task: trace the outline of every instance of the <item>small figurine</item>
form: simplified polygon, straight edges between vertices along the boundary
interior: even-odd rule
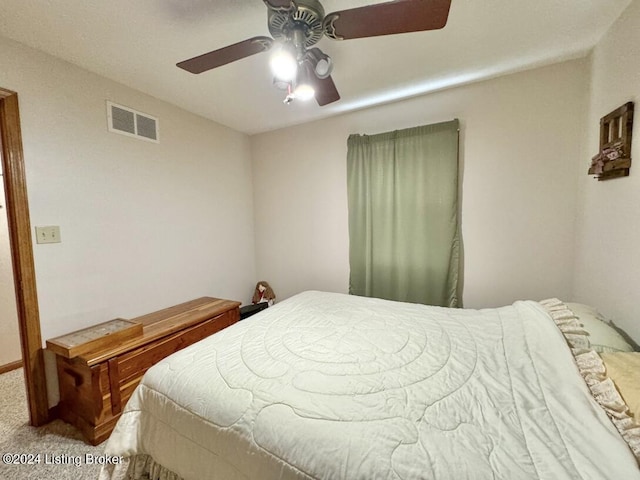
[[[255,304],[267,302],[268,306],[273,306],[276,297],[272,289],[269,284],[265,281],[259,281],[256,285],[255,291],[252,299],[252,303]]]

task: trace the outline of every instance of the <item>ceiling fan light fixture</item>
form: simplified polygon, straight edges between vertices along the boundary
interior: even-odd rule
[[[296,78],[298,67],[295,54],[292,54],[287,48],[283,47],[274,52],[270,61],[270,67],[275,78],[279,81],[290,82]]]
[[[305,102],[315,97],[315,89],[312,82],[312,78],[315,74],[311,66],[307,63],[300,64],[300,66],[294,91],[295,98]]]
[[[333,62],[329,56],[325,56],[325,58],[321,58],[315,65],[315,72],[319,79],[324,79],[331,75],[333,68]]]
[[[274,76],[273,80],[273,84],[278,90],[282,90],[286,91],[289,90],[291,85],[291,81],[285,81],[280,79]]]
[[[312,99],[315,95],[315,91],[311,84],[305,82],[298,85],[297,86],[294,92],[295,98],[302,101],[307,101]]]

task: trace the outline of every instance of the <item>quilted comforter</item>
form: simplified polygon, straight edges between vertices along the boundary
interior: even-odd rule
[[[149,370],[128,404],[107,445],[107,453],[127,457],[123,465],[105,468],[100,478],[150,478],[198,480],[270,479],[452,479],[545,479],[640,479],[639,468],[630,449],[593,397],[580,374],[564,336],[545,309],[537,302],[519,302],[499,309],[471,310],[441,308],[320,292],[303,292],[171,356]]]

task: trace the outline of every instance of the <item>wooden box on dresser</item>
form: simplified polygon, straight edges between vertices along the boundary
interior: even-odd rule
[[[76,426],[90,443],[96,445],[108,438],[125,405],[144,374],[150,367],[169,355],[239,321],[239,302],[203,297],[198,299],[133,319],[143,325],[142,335],[96,351],[85,353],[73,358],[56,355],[60,390],[59,417]]]

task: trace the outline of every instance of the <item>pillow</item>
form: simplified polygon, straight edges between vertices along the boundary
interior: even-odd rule
[[[607,376],[612,379],[618,390],[637,422],[638,422],[640,413],[640,353],[619,352],[617,353],[602,353],[600,355],[605,365]]]
[[[608,352],[634,352],[634,347],[628,343],[622,335],[595,309],[587,305],[576,303],[565,303],[577,317],[589,334],[589,339],[592,347],[597,353]]]

